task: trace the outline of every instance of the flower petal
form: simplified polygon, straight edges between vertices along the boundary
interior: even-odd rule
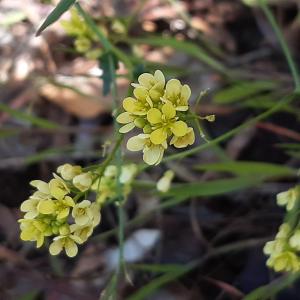
[[[153,146],[151,147],[147,147],[144,152],[143,159],[148,165],[153,165],[157,164],[162,156],[163,150],[163,148],[159,146]]]
[[[169,102],[167,103],[162,106],[162,112],[166,117],[166,119],[171,119],[175,117],[176,113],[176,111],[172,104],[170,104]]]
[[[40,200],[34,199],[30,199],[25,201],[21,204],[20,210],[23,212],[26,212],[34,210],[36,210],[36,207],[39,201]]]
[[[57,255],[61,252],[63,247],[62,246],[62,241],[60,240],[55,240],[57,241],[53,241],[50,246],[49,249],[50,254],[53,255]]]
[[[69,239],[66,241],[65,248],[65,249],[67,256],[72,257],[76,256],[78,252],[78,248],[75,242]]]
[[[167,133],[165,129],[163,128],[159,128],[155,130],[150,134],[150,139],[153,144],[158,145],[163,143],[167,138]]]
[[[155,80],[161,84],[162,86],[163,88],[165,84],[165,78],[163,74],[160,70],[156,70],[154,74],[154,76]]]
[[[152,84],[154,80],[154,78],[152,74],[148,73],[145,73],[141,74],[138,78],[138,82],[142,85],[147,88],[151,88],[153,84]]]
[[[130,151],[139,151],[143,149],[144,148],[146,139],[141,137],[140,138],[140,135],[132,137],[127,141],[127,149]]]
[[[120,133],[126,133],[132,130],[135,126],[136,125],[132,122],[130,123],[129,123],[121,127],[119,130]]]
[[[136,107],[136,101],[135,99],[131,97],[128,97],[123,100],[123,107],[125,110],[126,111],[132,113],[135,111]]]
[[[43,214],[51,214],[53,213],[55,209],[55,205],[54,201],[50,200],[44,200],[40,201],[37,207],[38,212],[42,213]]]
[[[140,100],[144,101],[148,95],[148,90],[144,87],[140,86],[136,88],[133,91],[134,96],[139,100]]]
[[[180,81],[176,79],[172,79],[167,82],[166,87],[167,96],[171,96],[175,97],[179,95],[182,87]]]
[[[120,114],[119,114],[116,119],[117,122],[121,124],[126,124],[134,121],[134,117],[128,112],[124,112]]]
[[[188,129],[188,128],[187,124],[183,121],[178,121],[174,123],[173,123],[171,127],[171,130],[174,135],[179,137],[183,136],[187,133]]]
[[[185,102],[187,102],[191,95],[191,90],[189,86],[185,84],[181,89],[181,99]]]
[[[156,124],[161,122],[162,120],[162,114],[160,110],[156,108],[152,108],[148,111],[147,116],[147,120],[152,124]]]

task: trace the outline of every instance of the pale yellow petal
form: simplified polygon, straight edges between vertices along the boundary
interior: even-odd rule
[[[61,252],[63,247],[62,246],[62,241],[60,240],[56,240],[51,243],[49,247],[49,251],[51,255],[57,255]]]
[[[131,97],[128,97],[123,100],[123,108],[128,112],[133,113],[135,111],[136,107],[136,101],[135,99]]]
[[[45,214],[52,214],[55,210],[55,204],[53,200],[44,200],[40,201],[37,207],[37,209],[40,213]]]
[[[179,137],[183,136],[187,133],[188,129],[188,128],[187,124],[183,121],[178,121],[174,123],[173,123],[171,127],[171,130],[174,135]]]
[[[162,106],[162,113],[165,115],[166,119],[171,119],[175,117],[176,113],[176,111],[172,104],[168,103],[167,103]]]
[[[162,120],[162,116],[161,111],[156,108],[152,108],[148,111],[147,116],[147,120],[152,124],[156,124],[161,122]]]
[[[78,248],[75,242],[69,239],[66,241],[65,248],[65,249],[67,256],[71,257],[75,257],[76,256],[78,252]]]
[[[138,77],[138,81],[139,83],[147,88],[151,88],[153,84],[154,80],[154,76],[152,74],[148,73],[144,73],[142,74]]]
[[[125,112],[121,113],[121,114],[117,116],[116,121],[121,124],[126,124],[134,121],[134,118],[131,113],[127,112]]]
[[[134,128],[135,128],[135,124],[132,122],[133,123],[129,123],[121,127],[119,130],[120,133],[126,133],[130,131]]]
[[[155,80],[161,84],[163,87],[165,84],[165,78],[163,74],[160,70],[156,70],[154,74],[154,76]]]
[[[181,84],[179,80],[175,79],[172,79],[168,81],[166,85],[166,89],[167,95],[169,95],[176,96],[180,94],[181,90]]]
[[[143,160],[149,165],[153,165],[158,164],[158,163],[161,158],[163,150],[162,149],[160,146],[155,146],[147,148],[146,148],[143,155]]]
[[[150,139],[153,144],[158,145],[163,143],[167,138],[167,132],[163,128],[159,128],[155,130],[150,134]]]
[[[134,96],[139,100],[145,101],[145,100],[148,95],[148,90],[144,87],[140,86],[136,88],[133,91]]]
[[[21,205],[20,209],[22,212],[26,212],[34,210],[36,210],[36,207],[39,202],[39,200],[35,199],[28,199],[30,200],[25,200]]]
[[[185,86],[184,84],[181,90],[181,98],[184,102],[188,103],[187,102],[191,95],[191,90],[189,86],[185,84]]]
[[[139,151],[143,149],[145,145],[145,138],[141,138],[138,134],[138,136],[131,137],[127,142],[127,149],[131,151]]]

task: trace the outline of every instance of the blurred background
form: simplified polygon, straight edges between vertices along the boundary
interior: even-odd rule
[[[46,248],[36,250],[33,244],[20,242],[17,219],[21,217],[19,206],[31,193],[29,181],[35,179],[48,180],[59,165],[66,162],[87,165],[101,161],[113,141],[112,96],[106,91],[101,61],[102,49],[99,42],[86,40],[74,30],[78,17],[67,12],[39,36],[35,36],[37,29],[58,2],[49,0],[1,0],[0,5],[0,271],[0,299],[41,299],[54,300],[83,299],[88,300],[105,299],[103,292],[116,265],[118,246],[117,238],[112,230],[118,225],[115,209],[107,205],[102,213],[102,221],[96,232],[96,237],[80,248],[79,255],[74,259],[50,257]],[[279,110],[226,138],[217,146],[210,147],[181,161],[172,161],[149,170],[141,179],[156,181],[168,167],[175,171],[177,183],[199,183],[199,193],[186,193],[185,200],[164,210],[155,209],[160,200],[154,193],[136,189],[130,196],[126,205],[127,218],[134,221],[126,228],[125,259],[134,265],[128,267],[128,277],[118,283],[118,299],[184,300],[241,299],[261,285],[274,284],[275,275],[266,268],[262,247],[265,241],[272,238],[282,221],[283,211],[276,206],[275,195],[297,183],[296,171],[300,164],[299,104],[296,99]],[[292,93],[294,85],[278,39],[262,8],[253,0],[158,0],[124,1],[92,0],[80,2],[85,10],[90,14],[109,40],[127,56],[135,78],[143,72],[161,69],[168,78],[177,78],[191,86],[193,104],[201,91],[207,90],[196,112],[201,116],[216,114],[216,121],[202,123],[207,140],[219,137],[276,105],[283,97]],[[280,27],[297,66],[300,58],[300,6],[297,0],[266,1]],[[128,92],[129,82],[128,68],[120,62],[117,72],[118,97],[120,102]],[[257,296],[250,299],[300,299],[296,284],[273,298]],[[199,261],[197,266],[188,271],[179,268],[195,260]],[[127,153],[124,149],[127,158],[140,162],[140,154]],[[229,168],[224,162],[242,162]],[[206,143],[202,138],[197,138],[197,145]],[[205,183],[215,182],[213,189]],[[257,175],[266,175],[258,180]]]

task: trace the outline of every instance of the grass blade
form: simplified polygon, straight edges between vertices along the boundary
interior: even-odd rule
[[[289,274],[285,276],[280,277],[279,279],[275,280],[268,284],[260,287],[256,289],[247,295],[245,296],[243,300],[265,300],[270,299],[270,297],[274,296],[292,284],[298,279],[300,278],[300,274],[298,273],[296,274]]]
[[[39,28],[36,33],[36,36],[38,36],[49,26],[58,20],[61,16],[64,13],[77,1],[75,0],[61,0],[58,4],[52,11],[48,16],[46,19]]]
[[[57,124],[42,118],[30,115],[30,114],[25,113],[18,110],[13,109],[6,105],[2,103],[0,103],[0,111],[2,111],[9,114],[10,115],[15,118],[24,121],[26,121],[38,127],[46,129],[58,129],[61,127]]]
[[[134,44],[145,44],[153,46],[162,47],[168,46],[192,56],[198,59],[209,66],[213,69],[218,71],[222,73],[226,73],[227,69],[218,61],[207,54],[206,51],[199,46],[187,41],[181,41],[171,37],[161,37],[151,36],[153,37],[141,38],[130,38],[125,41]]]
[[[244,175],[260,175],[273,177],[274,176],[292,176],[297,174],[297,170],[282,165],[269,163],[250,161],[228,161],[224,162],[207,164],[203,164],[195,167],[196,170],[210,171],[223,172],[227,172],[232,173],[239,176]]]

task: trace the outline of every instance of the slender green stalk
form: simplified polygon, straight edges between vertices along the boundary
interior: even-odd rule
[[[273,15],[273,14],[268,6],[265,1],[266,0],[260,0],[259,3],[261,8],[266,16],[274,31],[277,37],[281,47],[285,56],[291,72],[294,82],[295,86],[295,90],[300,93],[300,82],[299,73],[288,46],[282,33]]]
[[[188,156],[192,155],[207,149],[226,140],[237,133],[246,128],[252,125],[253,125],[259,121],[266,118],[272,114],[278,111],[287,104],[293,101],[297,95],[296,94],[292,94],[285,97],[275,105],[271,108],[263,113],[238,126],[213,140],[212,140],[208,143],[203,144],[188,150],[171,155],[170,155],[166,157],[161,161],[166,162],[176,159],[181,159]]]

